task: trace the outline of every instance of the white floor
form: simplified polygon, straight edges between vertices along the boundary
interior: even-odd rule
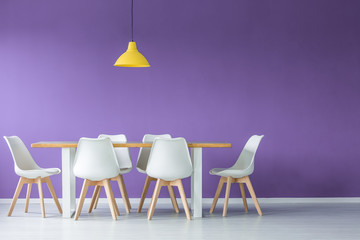
[[[98,208],[91,214],[86,213],[89,204],[85,202],[82,213],[78,221],[71,219],[63,219],[52,202],[48,199],[45,204],[47,218],[41,218],[40,207],[37,199],[32,199],[29,209],[29,213],[24,213],[24,201],[20,199],[11,217],[6,217],[10,201],[0,200],[0,239],[79,239],[176,239],[274,239],[278,240],[313,239],[360,239],[360,198],[347,198],[343,199],[259,199],[264,215],[259,217],[250,199],[248,200],[249,206],[249,213],[244,213],[241,203],[241,199],[231,199],[227,217],[222,218],[222,203],[220,199],[214,214],[209,214],[210,200],[204,201],[204,218],[187,221],[180,201],[178,201],[181,211],[179,215],[174,213],[169,199],[160,199],[159,203],[156,208],[153,220],[147,221],[146,212],[149,201],[145,203],[143,213],[136,213],[137,200],[132,200],[132,211],[127,216],[120,200],[116,200],[120,207],[120,215],[117,221],[113,221],[105,198],[101,199]]]

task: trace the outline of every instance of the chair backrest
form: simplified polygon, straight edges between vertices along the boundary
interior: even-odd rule
[[[73,169],[75,176],[86,179],[94,181],[99,181],[105,179],[114,177],[119,174],[119,168],[113,146],[110,138],[96,139],[98,138],[80,138],[77,149],[75,157],[75,164]]]
[[[20,138],[16,136],[3,136],[6,141],[10,149],[14,162],[15,168],[15,172],[18,173],[18,170],[32,170],[41,169],[35,162],[27,148]]]
[[[140,149],[137,161],[137,169],[144,171],[146,171],[147,166],[149,157],[150,155],[151,148],[147,147],[142,147],[144,148],[140,148]],[[150,134],[145,134],[142,141],[144,143],[153,143],[156,138],[163,139],[171,139],[171,135],[169,134],[156,135]]]
[[[185,178],[190,176],[192,172],[192,165],[188,148],[185,138],[173,138],[171,139],[155,139],[152,147],[146,172],[149,176],[162,179],[168,181]]]
[[[234,165],[230,168],[233,169],[244,170],[250,168],[251,172],[251,174],[254,170],[254,160],[255,154],[261,141],[264,136],[265,135],[254,135],[249,138],[249,139],[245,145],[238,159]]]
[[[129,148],[125,147],[117,148],[119,147],[115,148],[114,149],[120,169],[131,168],[132,168],[132,162],[129,150]],[[125,135],[123,134],[113,135],[101,134],[97,137],[100,138],[106,138],[108,137],[113,142],[127,143],[127,139]]]

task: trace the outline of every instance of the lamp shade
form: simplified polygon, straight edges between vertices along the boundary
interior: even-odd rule
[[[144,56],[137,50],[136,43],[132,41],[133,42],[129,42],[127,51],[120,56],[115,63],[114,66],[123,67],[150,67],[149,63],[148,62]]]

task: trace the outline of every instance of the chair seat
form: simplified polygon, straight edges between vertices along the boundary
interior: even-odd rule
[[[215,168],[213,169],[212,169],[208,172],[212,175],[215,175],[225,177],[230,177],[228,176],[235,178],[239,178],[247,176],[253,173],[251,169],[242,170],[227,168]]]
[[[137,170],[141,173],[146,174],[146,171],[142,170],[142,169],[137,167]]]
[[[121,176],[123,174],[125,174],[131,171],[133,169],[131,168],[120,168],[120,172]]]
[[[57,168],[39,168],[41,169],[30,170],[26,170],[16,169],[16,172],[19,176],[31,179],[34,179],[40,177],[42,178],[61,173],[61,170]]]

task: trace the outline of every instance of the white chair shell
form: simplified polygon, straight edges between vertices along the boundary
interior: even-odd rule
[[[57,174],[58,174],[62,171],[58,168],[42,168],[37,165],[27,148],[20,138],[16,136],[4,136],[4,140],[5,139],[10,149],[14,162],[15,173],[19,176],[31,179],[34,179],[40,177],[42,178]]]
[[[192,165],[187,144],[184,138],[161,139],[157,138],[154,141],[151,151],[147,168],[146,173],[151,177],[168,181],[185,178],[190,176],[192,172]]]
[[[140,149],[137,161],[137,165],[136,167],[139,172],[146,174],[146,170],[150,154],[151,148],[147,147],[142,147]],[[144,143],[153,143],[155,139],[159,138],[160,139],[171,139],[171,135],[169,134],[153,135],[155,134],[145,134],[142,141]]]
[[[118,163],[120,170],[120,174],[124,174],[127,173],[131,171],[133,167],[131,158],[129,148],[125,147],[121,148],[114,148],[114,149]],[[109,137],[112,142],[127,143],[127,140],[126,135],[122,134],[113,135],[105,134],[101,134],[97,137],[100,138],[105,138]]]
[[[238,159],[232,167],[228,168],[217,168],[211,169],[209,173],[213,175],[216,175],[226,177],[230,176],[234,178],[240,178],[246,176],[248,176],[252,174],[254,170],[254,162],[255,154],[257,150],[261,140],[262,139],[264,135],[258,136],[260,135],[253,135],[253,136],[249,138],[238,158]]]
[[[79,140],[78,146],[75,157],[74,173],[76,177],[87,179],[93,181],[99,181],[104,179],[108,179],[117,176],[120,172],[118,163],[112,143],[110,138],[99,139],[87,138],[84,137]]]

